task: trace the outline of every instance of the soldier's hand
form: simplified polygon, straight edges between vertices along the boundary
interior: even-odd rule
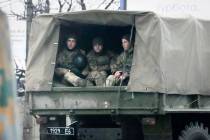
[[[126,72],[124,73],[120,76],[120,79],[125,80],[128,76],[129,78],[129,74]]]
[[[69,70],[64,68],[56,68],[55,70],[55,74],[59,76],[62,76],[66,74]]]
[[[114,75],[117,79],[118,78],[122,75],[122,71],[116,71]]]
[[[96,79],[92,77],[88,77],[87,80],[92,81],[94,81]]]
[[[129,78],[129,75],[126,71],[124,74],[123,72],[123,77],[127,78],[128,76]]]

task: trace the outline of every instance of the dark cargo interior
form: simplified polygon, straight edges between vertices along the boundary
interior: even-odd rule
[[[104,25],[88,24],[84,24],[74,23],[70,22],[69,24],[65,24],[61,25],[60,35],[59,42],[59,47],[61,48],[66,46],[66,41],[68,37],[69,34],[76,34],[78,40],[77,43],[78,47],[88,52],[92,49],[92,42],[93,38],[98,37],[99,37],[103,38],[104,42],[104,46],[105,48],[115,52],[115,53],[119,53],[122,51],[121,42],[121,37],[126,34],[130,34],[131,32],[131,26],[116,26]]]
[[[105,25],[87,24],[83,24],[79,23],[69,22],[68,23],[64,22],[65,23],[61,24],[59,42],[59,51],[66,47],[66,39],[67,41],[69,35],[71,34],[75,34],[77,38],[77,47],[78,47],[86,52],[86,55],[92,48],[92,40],[96,37],[100,37],[103,39],[104,43],[104,48],[105,50],[109,50],[115,53],[115,54],[119,54],[122,52],[121,41],[122,36],[128,34],[132,34],[132,43],[134,43],[135,29],[134,27],[132,31],[132,26],[115,26]],[[59,83],[57,77],[54,77],[54,86],[63,86],[57,83]]]

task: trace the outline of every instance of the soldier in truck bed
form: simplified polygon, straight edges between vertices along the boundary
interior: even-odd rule
[[[107,51],[105,50],[103,41],[101,38],[97,37],[98,38],[94,38],[92,43],[93,45],[93,49],[88,53],[87,57],[89,66],[89,70],[90,70],[89,74],[87,77],[87,85],[90,86],[96,85],[97,86],[103,86],[105,83],[107,77],[111,70],[110,67],[111,64],[113,60],[114,62],[115,55],[109,51]]]
[[[62,83],[70,84],[71,85],[76,87],[81,86],[86,86],[86,81],[85,79],[88,73],[87,68],[87,61],[85,56],[85,52],[77,47],[77,40],[76,36],[72,34],[72,35],[69,36],[67,40],[67,47],[66,47],[58,54],[56,64],[55,72],[55,76],[56,76],[61,79]]]
[[[106,81],[106,86],[112,86],[123,85],[127,85],[127,84],[129,80],[130,72],[132,64],[133,54],[133,47],[130,42],[130,36],[128,35],[126,35],[122,37],[122,42],[123,52],[117,57],[117,61],[111,67],[112,75],[109,75]]]

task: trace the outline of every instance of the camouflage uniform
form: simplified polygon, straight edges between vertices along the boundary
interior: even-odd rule
[[[96,86],[100,86],[104,85],[107,76],[111,69],[110,68],[111,61],[113,61],[115,57],[116,56],[112,53],[107,51],[103,51],[102,53],[98,54],[93,51],[95,50],[91,50],[87,56],[89,67],[90,71],[88,76],[87,77],[89,86],[93,85],[94,82]]]
[[[113,74],[117,71],[122,71],[123,73],[127,72],[129,77],[130,73],[131,67],[132,66],[133,52],[133,47],[132,47],[127,51],[125,51],[120,54],[117,58],[117,59],[116,63],[115,63],[111,65],[111,70]],[[118,85],[120,82],[121,81],[113,76],[115,75],[109,75],[107,79],[106,80],[106,86],[111,86]]]
[[[57,57],[55,73],[56,76],[62,78],[62,82],[67,83],[65,82],[72,84],[74,86],[85,86],[86,84],[86,80],[76,75],[72,70],[73,69],[75,69],[75,67],[72,61],[75,56],[80,53],[85,54],[85,52],[77,48],[76,48],[72,50],[66,49],[62,50],[58,55]],[[86,67],[85,71],[84,69],[81,74],[85,76],[88,72]]]

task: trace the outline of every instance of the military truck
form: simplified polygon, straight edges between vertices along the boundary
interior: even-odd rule
[[[210,51],[210,21],[192,17],[174,18],[162,17],[152,12],[116,11],[91,10],[87,11],[42,15],[37,17],[33,20],[32,25],[26,75],[26,88],[29,101],[31,115],[35,117],[40,127],[40,140],[53,139],[65,140],[67,139],[90,140],[210,140],[208,129],[210,126],[209,116],[210,110]],[[93,86],[91,87],[68,87],[56,84],[53,79],[57,52],[65,45],[65,40],[67,35],[72,32],[77,33],[79,37],[79,47],[87,51],[91,50],[90,49],[92,37],[99,36],[104,38],[106,47],[116,53],[121,51],[120,37],[125,34],[130,33],[134,42],[134,53],[130,79],[127,86],[100,87]]]

